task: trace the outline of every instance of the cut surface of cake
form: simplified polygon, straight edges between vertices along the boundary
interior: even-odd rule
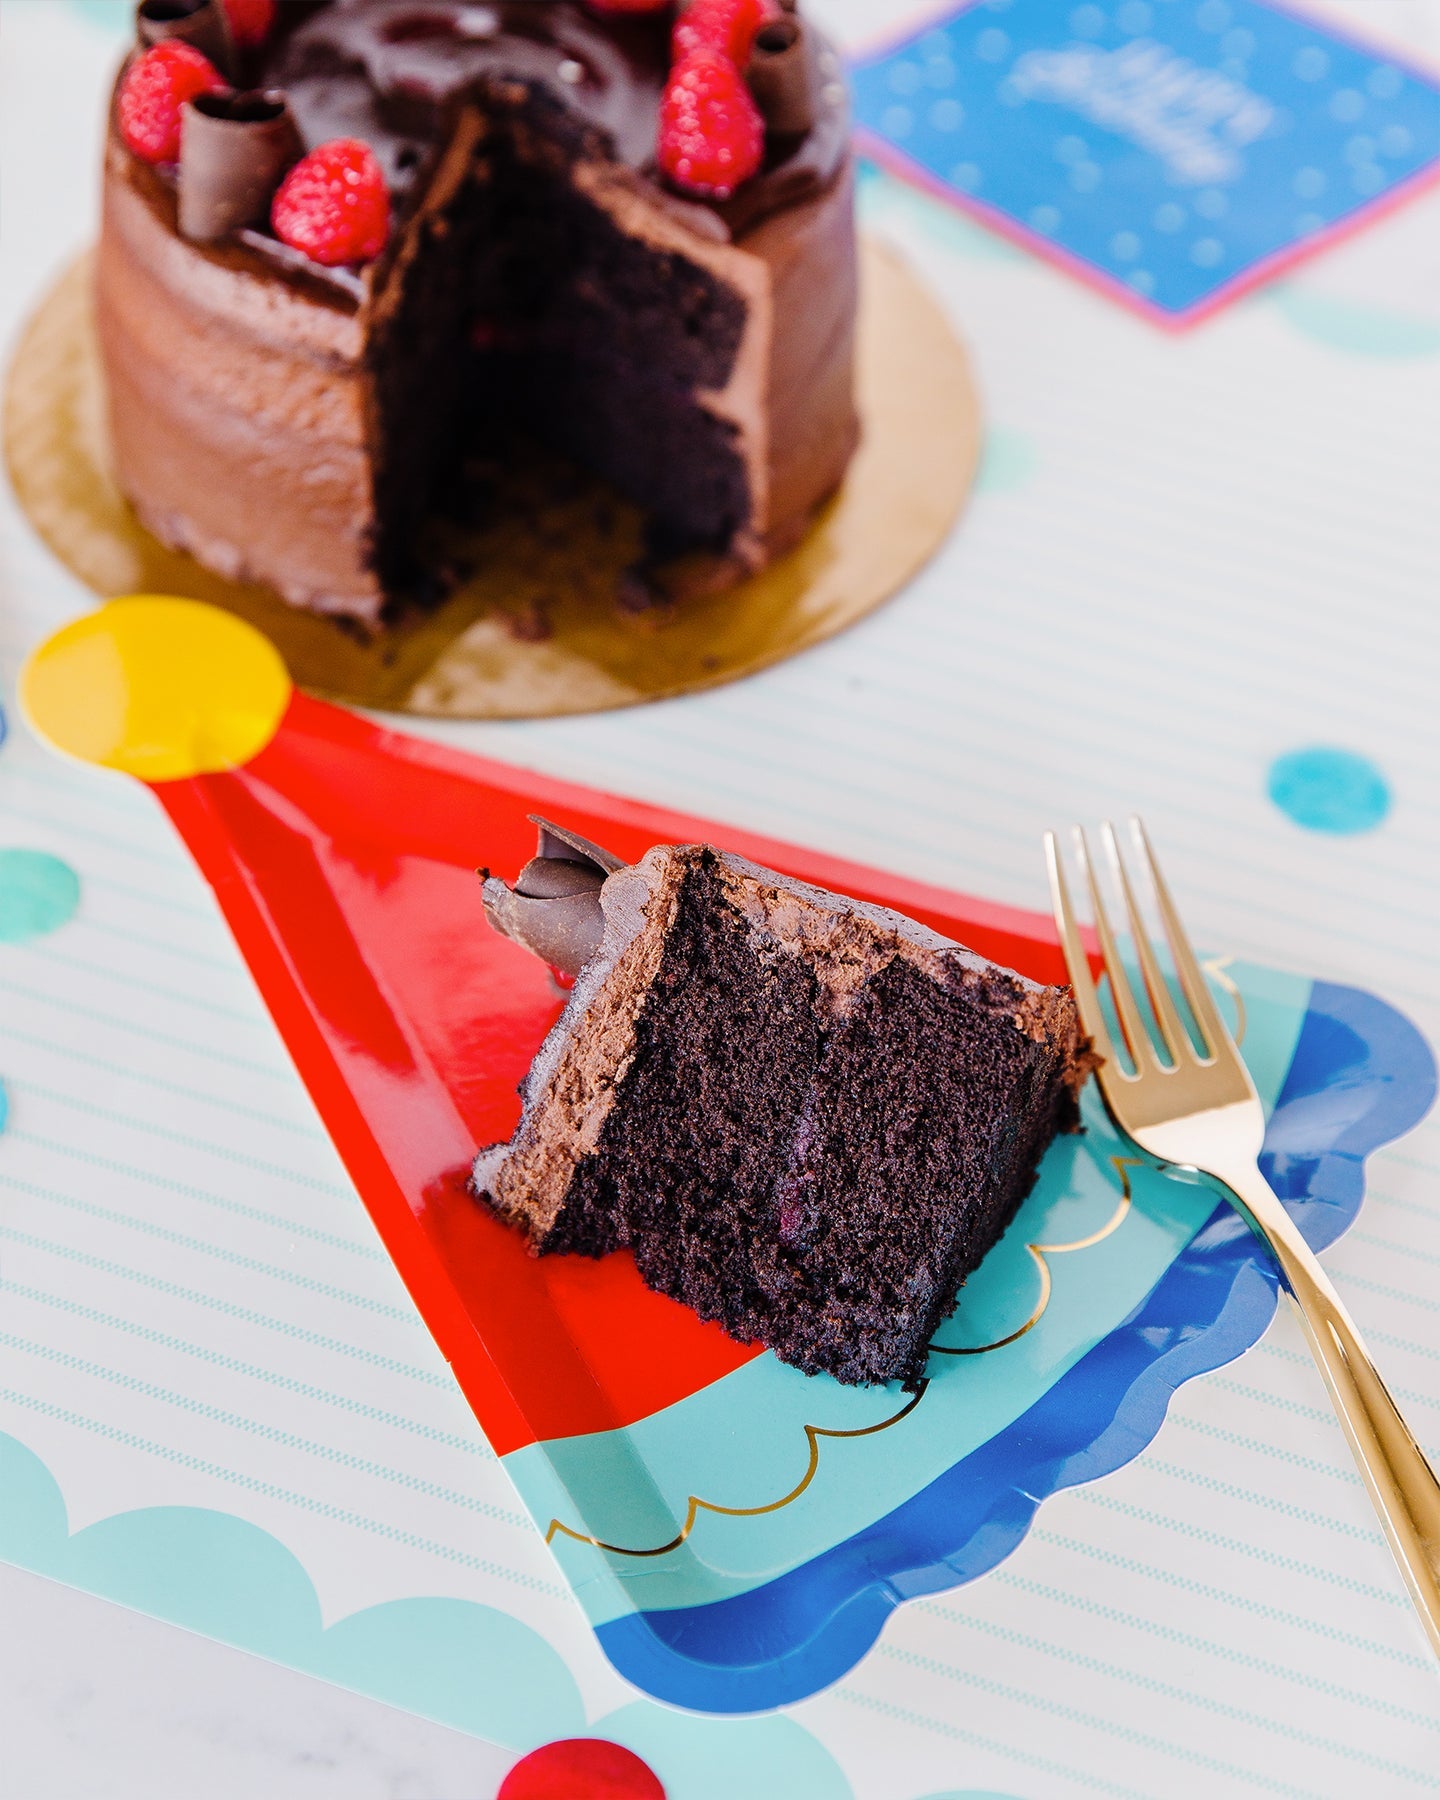
[[[592,8],[575,0],[289,0],[260,44],[227,49],[225,77],[237,91],[186,105],[178,163],[136,153],[117,104],[107,155],[97,297],[115,474],[148,529],[226,576],[269,585],[294,604],[375,626],[434,583],[417,550],[419,528],[463,468],[512,457],[518,445],[578,465],[642,509],[649,563],[700,550],[738,574],[757,569],[794,543],[842,478],[858,438],[853,389],[856,264],[848,106],[837,59],[805,22],[787,13],[769,59],[781,72],[757,167],[730,192],[689,192],[656,163],[661,110],[674,74],[676,7]],[[341,142],[367,150],[389,206],[389,237],[368,262],[333,266],[277,238],[255,184],[261,155],[271,186],[292,158]],[[222,0],[143,0],[139,37],[219,16]]]
[[[473,1171],[476,1194],[526,1233],[533,1251],[599,1255],[628,1246],[646,1282],[746,1341],[763,1341],[787,1362],[852,1383],[919,1382],[935,1329],[954,1307],[958,1291],[1013,1218],[1054,1135],[1078,1126],[1077,1092],[1089,1065],[1071,995],[996,966],[901,915],[803,884],[707,846],[658,846],[630,868],[547,826],[538,856],[513,889],[492,878],[484,891],[490,921],[558,966],[579,968],[573,992],[522,1088],[524,1112],[513,1140],[481,1151]]]

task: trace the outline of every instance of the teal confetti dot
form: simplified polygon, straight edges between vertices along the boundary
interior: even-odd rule
[[[9,1097],[3,1082],[0,1082],[0,1132],[4,1131],[8,1122],[9,1106]]]
[[[68,864],[46,853],[23,849],[0,849],[0,943],[21,943],[55,931],[74,915],[80,898],[80,880]]]
[[[1337,747],[1314,746],[1284,754],[1272,764],[1268,779],[1268,796],[1287,817],[1305,829],[1336,835],[1349,835],[1374,829],[1387,817],[1391,806],[1391,792],[1380,770],[1365,757]]]
[[[71,7],[86,22],[113,33],[124,33],[132,29],[134,8],[130,0],[70,0]]]
[[[1017,431],[996,427],[987,433],[982,461],[976,483],[977,491],[991,493],[1011,491],[1024,485],[1033,473],[1038,461],[1037,453],[1030,439]]]
[[[1273,286],[1267,299],[1277,307],[1290,326],[1312,340],[1334,350],[1355,356],[1393,360],[1421,359],[1440,354],[1440,321],[1330,297],[1299,284],[1281,283]],[[1312,221],[1300,220],[1301,231],[1320,228],[1324,222],[1317,214]]]
[[[923,1800],[1016,1800],[1016,1797],[993,1790],[948,1790],[943,1793],[923,1797]]]

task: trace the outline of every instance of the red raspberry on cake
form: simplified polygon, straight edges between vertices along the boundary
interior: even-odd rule
[[[232,37],[236,45],[243,49],[256,48],[265,41],[274,25],[277,11],[277,0],[222,0]]]
[[[588,9],[601,15],[634,15],[659,12],[667,9],[671,0],[586,0]]]
[[[202,93],[223,89],[226,85],[216,68],[201,52],[178,40],[168,39],[158,43],[131,63],[121,82],[117,98],[117,124],[124,142],[134,155],[151,164],[177,162],[180,153],[181,105]]]
[[[713,48],[699,48],[683,59],[672,71],[661,106],[658,157],[662,170],[680,187],[699,196],[724,200],[761,167],[765,138],[763,119],[745,82],[731,59]]]
[[[290,170],[275,196],[271,212],[273,230],[283,242],[326,267],[369,262],[382,252],[389,236],[389,194],[381,167],[368,145],[357,139],[334,139],[313,149]]]
[[[678,17],[672,33],[672,56],[676,65],[698,49],[707,48],[721,52],[742,71],[748,61],[755,36],[762,24],[777,15],[778,9],[770,0],[692,0],[692,4]]]

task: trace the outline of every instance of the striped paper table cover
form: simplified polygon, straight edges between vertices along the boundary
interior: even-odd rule
[[[0,660],[10,735],[0,750],[0,851],[44,852],[54,863],[0,854],[0,920],[17,881],[54,928],[0,946],[0,1069],[10,1113],[0,1144],[0,1426],[53,1480],[71,1531],[159,1504],[208,1509],[261,1526],[295,1561],[264,1578],[293,1584],[292,1634],[415,1595],[479,1602],[494,1630],[474,1652],[511,1676],[498,1742],[623,1728],[685,1769],[671,1800],[737,1791],[872,1800],[989,1792],[1031,1800],[1266,1794],[1320,1800],[1440,1788],[1440,1713],[1432,1668],[1296,1328],[1285,1315],[1244,1361],[1183,1389],[1156,1444],[1112,1478],[1051,1500],[1021,1551],[974,1586],[897,1612],[874,1652],[838,1687],[769,1720],[700,1725],[642,1701],[604,1661],[388,1264],[198,875],[146,794],[43,754],[16,720],[13,677],[28,646],[88,603],[3,496],[0,500]],[[1165,336],[890,177],[865,180],[865,221],[921,268],[973,346],[990,423],[981,487],[954,541],[899,600],[840,640],[740,686],[643,711],[531,725],[422,727],[449,743],[1030,907],[1044,904],[1038,837],[1045,826],[1137,808],[1146,813],[1198,938],[1243,957],[1373,989],[1440,1038],[1435,574],[1440,564],[1440,198],[1428,197],[1190,335]],[[104,0],[5,0],[0,66],[0,323],[9,342],[34,297],[92,232],[100,105],[127,9]],[[1363,1220],[1327,1258],[1424,1440],[1440,1452],[1440,1127],[1379,1156]],[[1440,43],[1435,6],[1361,0],[1333,11],[1426,52]],[[124,1531],[94,1532],[68,1579],[123,1587]],[[869,0],[814,2],[853,41],[875,21]],[[332,1672],[363,1687],[366,1646],[351,1644]]]

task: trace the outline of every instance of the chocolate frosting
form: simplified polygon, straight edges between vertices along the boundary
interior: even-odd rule
[[[167,39],[175,39],[190,45],[208,58],[222,74],[233,79],[236,69],[236,54],[222,0],[142,0],[136,15],[136,30],[140,43],[147,48]]]
[[[300,137],[283,91],[201,94],[183,107],[177,219],[183,235],[195,242],[215,242],[239,227],[254,225],[267,217],[272,198],[285,172],[302,154]]]
[[[574,0],[295,0],[280,9],[280,23],[247,72],[256,87],[285,89],[305,150],[336,136],[359,136],[371,146],[387,179],[396,220],[402,222],[421,198],[458,102],[482,86],[543,91],[574,127],[579,155],[616,162],[663,188],[655,156],[659,104],[669,72],[672,12],[602,16]],[[773,134],[762,170],[724,202],[687,200],[686,205],[713,218],[717,237],[737,239],[775,213],[828,186],[845,163],[849,139],[848,100],[835,54],[822,46],[813,128],[800,137]]]
[[[605,925],[600,893],[608,877],[625,866],[617,857],[586,839],[535,815],[530,816],[539,829],[536,855],[521,872],[513,887],[483,871],[483,900],[487,918],[498,931],[527,948],[564,973],[577,976],[599,947]]]

